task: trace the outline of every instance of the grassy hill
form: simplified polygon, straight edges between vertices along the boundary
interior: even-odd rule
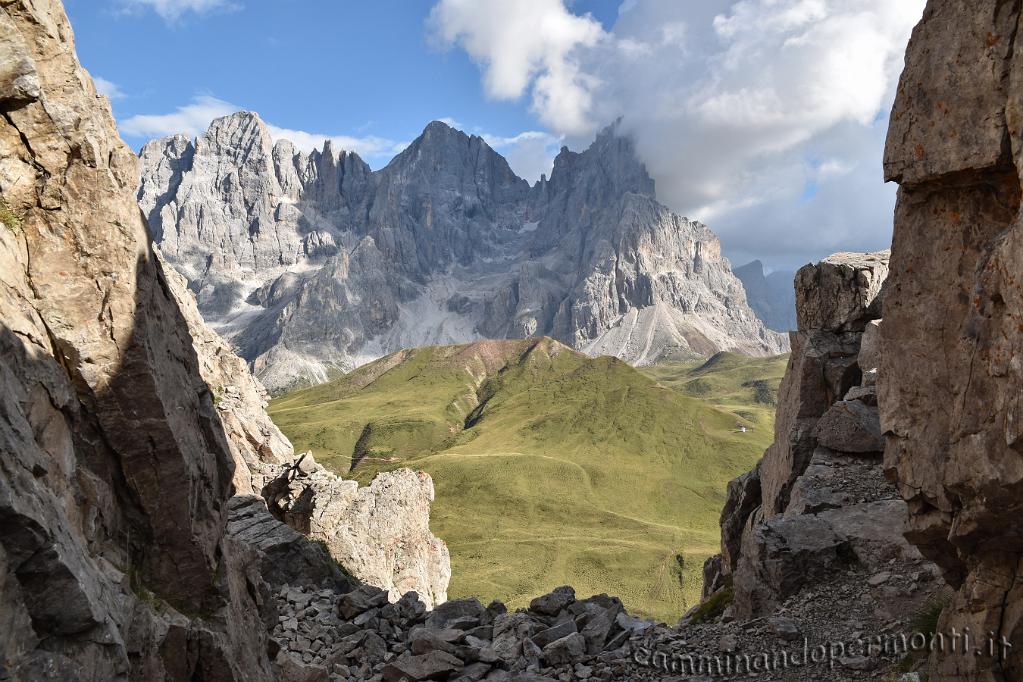
[[[560,584],[573,584],[580,593],[608,592],[621,596],[632,611],[672,621],[698,599],[703,559],[717,551],[719,514],[727,481],[752,466],[770,441],[769,408],[746,405],[740,359],[726,371],[709,368],[694,377],[728,389],[720,408],[688,393],[680,364],[656,380],[613,358],[590,359],[548,338],[415,349],[390,355],[324,385],[297,391],[272,401],[270,414],[300,450],[312,449],[320,461],[344,476],[367,482],[379,471],[408,465],[431,473],[437,490],[431,526],[451,549],[453,574],[450,597],[500,598],[515,607]],[[731,405],[756,411],[757,431],[741,434]]]
[[[705,361],[660,363],[640,368],[639,371],[663,385],[689,396],[707,401],[719,408],[734,413],[748,426],[772,432],[778,388],[784,375],[788,359],[788,354],[766,358],[754,358],[721,351]]]

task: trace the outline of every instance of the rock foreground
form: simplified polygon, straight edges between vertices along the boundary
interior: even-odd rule
[[[275,680],[281,675],[269,652],[268,624],[276,618],[273,596],[282,584],[295,583],[344,591],[358,584],[334,560],[351,563],[353,573],[393,590],[419,589],[426,601],[443,601],[450,571],[445,547],[427,530],[432,482],[411,472],[392,472],[367,488],[344,487],[345,496],[334,494],[335,480],[319,477],[295,489],[279,482],[292,468],[315,471],[313,462],[294,458],[291,445],[265,414],[266,392],[220,337],[205,327],[183,280],[154,251],[134,197],[138,160],[120,140],[108,105],[76,60],[70,27],[60,1],[24,1],[0,6],[0,336],[0,679],[118,680],[129,679]],[[274,518],[262,496],[270,485],[296,493],[316,527],[277,497]]]
[[[731,483],[721,521],[721,554],[705,565],[705,600],[675,628],[631,619],[617,599],[603,595],[578,600],[571,587],[559,588],[516,613],[472,600],[444,602],[443,550],[424,523],[432,484],[412,471],[361,491],[326,475],[311,458],[295,454],[264,413],[266,393],[218,336],[204,327],[183,283],[156,255],[134,201],[136,158],[117,138],[108,105],[76,60],[70,28],[59,0],[6,0],[0,7],[0,541],[0,680],[169,680],[310,682],[324,680],[622,680],[717,679],[721,669],[780,680],[955,680],[1010,682],[1023,678],[1019,428],[1021,299],[1019,105],[1014,46],[1021,3],[932,1],[913,37],[891,127],[885,173],[901,184],[892,254],[837,254],[796,274],[797,328],[781,392],[775,438],[759,466]],[[985,648],[907,651],[913,632],[929,626],[946,636],[969,629]],[[382,585],[361,584],[333,559],[348,549],[345,561]],[[350,542],[334,523],[365,533]],[[414,517],[391,517],[409,499]],[[330,241],[322,235],[310,241],[314,251]]]
[[[325,381],[331,369],[349,369],[403,348],[546,335],[591,355],[612,355],[638,365],[664,358],[707,356],[724,349],[758,356],[784,352],[785,337],[767,329],[749,307],[743,287],[720,252],[719,239],[704,225],[679,217],[656,201],[653,183],[629,142],[612,125],[582,154],[561,150],[550,176],[530,188],[485,141],[435,121],[384,169],[374,172],[354,153],[335,150],[330,143],[308,155],[285,140],[275,142],[257,114],[242,112],[216,120],[195,142],[180,135],[148,143],[142,150],[139,201],[163,254],[190,282],[207,322],[235,344],[265,385],[276,392],[298,383]]]
[[[886,313],[881,332],[884,353],[879,384],[882,424],[889,435],[884,464],[909,504],[909,538],[943,569],[944,577],[959,590],[953,604],[944,614],[939,627],[1003,636],[1013,646],[998,657],[934,656],[930,665],[933,680],[1023,680],[1023,456],[1023,364],[1023,228],[1020,217],[1022,157],[1020,131],[1023,60],[1016,49],[1022,21],[1020,3],[980,0],[971,2],[931,2],[910,43],[892,117],[884,165],[887,178],[899,182]]]
[[[738,674],[749,672],[750,661],[765,655],[772,663],[761,667],[758,678],[779,680],[874,679],[920,667],[927,659],[898,645],[918,628],[914,618],[947,596],[940,570],[903,537],[907,506],[884,476],[882,461],[884,447],[877,404],[878,333],[889,254],[838,254],[801,269],[795,277],[799,329],[791,334],[792,355],[779,392],[774,442],[755,469],[731,482],[721,520],[721,555],[710,559],[705,567],[704,603],[688,614],[677,629],[653,627],[631,645],[649,670],[647,680],[698,670],[711,678],[721,665]],[[811,652],[822,646],[828,651],[822,661],[805,660],[804,645]],[[802,660],[799,664],[773,667],[780,652]]]

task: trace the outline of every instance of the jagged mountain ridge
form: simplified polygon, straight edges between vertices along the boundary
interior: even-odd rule
[[[746,291],[748,301],[751,307],[769,329],[781,332],[795,331],[797,327],[795,290],[793,286],[794,272],[784,271],[775,271],[765,275],[763,263],[757,259],[745,265],[734,268],[733,272],[740,279]]]
[[[609,126],[585,152],[560,151],[551,175],[530,187],[481,137],[467,135],[436,121],[385,167],[375,172],[353,152],[336,151],[328,140],[321,151],[301,154],[287,140],[274,141],[256,113],[242,112],[216,120],[194,143],[181,135],[150,142],[141,150],[140,204],[166,257],[187,277],[208,322],[232,340],[269,388],[279,390],[299,381],[325,381],[330,368],[348,369],[400,348],[546,334],[592,355],[609,354],[640,365],[665,357],[704,355],[725,349],[759,356],[784,351],[785,339],[767,329],[754,314],[713,233],[702,224],[679,217],[656,201],[654,183],[636,156],[631,142]]]

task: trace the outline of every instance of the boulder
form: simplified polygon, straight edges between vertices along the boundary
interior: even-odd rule
[[[538,632],[532,638],[534,643],[542,649],[552,642],[573,633],[578,631],[574,619],[568,619]]]
[[[493,648],[498,657],[508,665],[513,664],[522,654],[522,642],[531,636],[536,628],[535,624],[525,613],[509,613],[498,615],[495,619],[493,625]]]
[[[426,625],[431,628],[444,629],[469,630],[481,625],[481,619],[486,609],[476,598],[470,598],[446,602],[434,608],[427,618]]]
[[[384,588],[393,602],[409,591],[415,591],[427,607],[444,602],[450,577],[450,557],[446,545],[430,531],[429,521],[434,489],[432,478],[426,473],[403,469],[378,474],[368,486],[359,486],[355,480],[343,480],[316,463],[311,453],[304,453],[296,459],[279,466],[262,468],[261,492],[274,516],[304,534],[325,544],[334,558],[358,580]]]
[[[855,401],[840,401],[831,406],[814,427],[813,436],[821,446],[840,452],[863,454],[882,454],[884,449],[884,440],[881,433],[879,414],[877,408],[869,406],[862,402]]]
[[[778,605],[788,597],[798,592],[804,585],[826,580],[834,572],[844,570],[857,559],[848,540],[836,533],[829,521],[817,516],[796,516],[790,518],[778,517],[757,525],[744,538],[742,554],[734,579],[735,600],[734,604],[736,617],[741,620],[770,615]]]
[[[549,644],[543,648],[543,657],[548,665],[555,666],[570,664],[583,658],[587,652],[587,641],[581,633],[572,633]]]
[[[399,682],[404,679],[413,682],[420,682],[424,680],[446,680],[450,676],[459,672],[464,668],[463,662],[454,656],[442,651],[434,651],[427,654],[410,656],[402,656],[386,665],[381,672],[383,682]]]
[[[346,619],[352,619],[370,610],[387,604],[387,592],[371,585],[362,585],[342,598],[338,605],[339,614]]]
[[[882,297],[882,286],[888,274],[890,251],[883,251],[875,253],[837,253],[814,265],[805,266],[798,271],[795,278],[797,317],[798,330],[825,330],[835,332],[855,331],[861,333],[870,320],[880,318]]]
[[[575,601],[575,592],[573,588],[569,586],[563,586],[557,588],[549,594],[535,598],[530,602],[529,609],[539,614],[551,616],[557,615],[560,611]]]

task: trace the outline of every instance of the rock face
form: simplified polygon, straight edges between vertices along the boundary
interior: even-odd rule
[[[837,254],[800,270],[795,278],[799,329],[792,334],[792,355],[779,392],[775,439],[759,465],[760,508],[749,511],[756,479],[747,476],[732,483],[722,520],[722,572],[733,573],[736,617],[747,618],[769,615],[783,600],[849,566],[862,565],[876,570],[895,555],[910,562],[920,556],[897,532],[885,534],[882,529],[901,527],[905,509],[894,488],[883,480],[879,457],[884,448],[877,409],[865,384],[873,381],[858,365],[864,331],[881,317],[882,289],[888,270],[888,253],[871,254]],[[865,524],[852,521],[860,516],[870,519]]]
[[[67,18],[58,0],[16,1],[0,6],[0,314],[0,679],[125,679],[286,680],[267,634],[278,621],[272,595],[283,583],[345,592],[355,584],[322,547],[273,517],[259,494],[270,476],[293,459],[292,447],[264,413],[266,392],[219,336],[205,328],[184,279],[168,268],[154,250],[135,200],[137,159],[119,139],[108,105],[77,61]],[[427,526],[428,494],[406,510],[410,487],[391,486],[370,495],[390,515],[352,514],[351,543],[374,542],[377,520],[420,530]],[[396,572],[406,585],[441,599],[449,570],[435,551],[430,571]],[[388,529],[394,544],[375,548],[396,564],[413,565],[418,551],[410,534]]]
[[[264,485],[263,493],[272,514],[305,535],[325,543],[333,557],[357,578],[388,592],[393,602],[409,591],[415,591],[428,608],[446,601],[446,592],[451,573],[449,552],[445,544],[431,533],[429,527],[430,505],[434,498],[433,482],[428,474],[404,469],[378,474],[369,486],[359,487],[355,481],[342,480],[315,462],[310,453],[305,453],[294,463],[279,467],[275,477]]]
[[[656,202],[653,183],[629,142],[610,126],[583,154],[561,150],[551,176],[530,188],[487,143],[435,121],[386,167],[374,173],[357,155],[326,146],[313,154],[300,153],[287,141],[274,142],[256,114],[244,112],[217,120],[194,142],[179,136],[153,141],[142,149],[138,199],[164,255],[187,278],[206,320],[236,345],[266,385],[275,391],[299,381],[323,381],[331,367],[348,369],[389,352],[414,346],[461,343],[481,339],[547,335],[592,354],[611,354],[640,365],[665,357],[707,355],[720,350],[767,355],[785,350],[785,339],[766,329],[746,303],[744,290],[721,255],[718,240],[706,226],[680,218]]]
[[[218,373],[217,359],[196,343],[163,268],[153,252],[134,199],[137,159],[119,139],[108,107],[76,60],[66,17],[59,1],[5,2],[0,12],[0,186],[6,210],[0,226],[0,462],[0,662],[13,679],[73,678],[94,679],[272,679],[261,618],[261,578],[249,567],[253,552],[224,533],[235,459],[250,456],[251,442],[232,441],[201,372]],[[262,434],[245,416],[261,409],[244,386],[231,406],[234,432],[246,432],[268,449],[281,446],[279,433]]]
[[[775,440],[755,470],[731,482],[721,520],[721,557],[710,560],[705,568],[705,605],[733,600],[716,622],[698,625],[684,620],[681,635],[688,641],[690,651],[710,650],[719,641],[751,651],[772,650],[795,638],[817,643],[854,640],[863,632],[912,632],[910,619],[943,590],[939,569],[903,537],[907,505],[886,479],[880,459],[884,448],[875,388],[876,364],[883,351],[876,343],[876,332],[888,323],[880,319],[888,257],[887,252],[871,254],[837,254],[800,270],[795,278],[799,329],[792,333],[792,355],[779,393]],[[876,679],[898,661],[890,656],[868,660]],[[780,675],[771,679],[821,679],[811,670]],[[851,655],[840,666],[856,670],[863,661]],[[670,647],[671,636],[662,633],[660,642],[649,646]],[[844,608],[840,617],[833,612],[839,598]],[[833,679],[855,679],[836,674]]]
[[[874,254],[836,254],[815,265],[804,266],[795,277],[798,331],[791,333],[792,353],[779,392],[775,431],[775,441],[765,454],[761,467],[763,513],[766,520],[785,511],[792,484],[808,465],[817,443],[814,431],[819,421],[833,404],[862,382],[871,383],[870,375],[864,376],[857,363],[863,331],[871,320],[880,318],[880,298],[881,286],[888,272],[888,252]]]
[[[787,332],[797,329],[796,311],[793,281],[794,273],[785,271],[775,271],[765,276],[763,265],[758,259],[745,265],[735,268],[734,273],[740,280],[745,288],[749,305],[768,328],[780,332]]]
[[[1019,4],[984,0],[977,2],[930,2],[911,40],[892,118],[885,158],[885,176],[901,184],[896,212],[886,317],[881,329],[883,356],[878,386],[883,428],[889,433],[884,465],[909,503],[908,538],[942,567],[946,579],[960,591],[942,619],[940,628],[992,632],[1013,646],[998,648],[998,656],[935,655],[930,663],[933,678],[953,680],[1010,680],[1023,678],[1023,500],[1023,440],[1021,433],[1023,322],[1023,231],[1019,215],[1021,191],[1020,87],[1021,61],[1015,48],[1021,18]]]

